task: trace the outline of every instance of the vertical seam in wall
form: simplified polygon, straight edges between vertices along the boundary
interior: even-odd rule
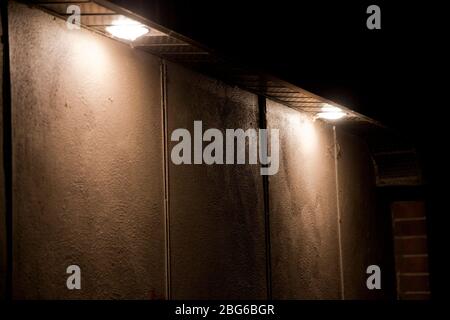
[[[333,128],[334,159],[335,165],[335,173],[336,195],[337,221],[338,223],[338,237],[339,257],[340,279],[341,295],[341,299],[344,300],[345,298],[345,291],[344,272],[344,268],[342,248],[341,225],[340,201],[339,185],[338,164],[338,147],[336,131],[336,127],[334,125]]]
[[[165,275],[166,297],[167,301],[171,299],[171,265],[170,230],[170,213],[169,190],[169,174],[168,151],[168,125],[167,102],[167,67],[165,62],[162,58],[160,61],[161,101],[162,117],[163,153],[164,183],[164,218],[165,252]]]
[[[9,43],[8,16],[8,1],[1,1],[1,8],[2,37],[3,45],[3,79],[2,84],[3,126],[3,163],[5,191],[4,190],[5,203],[6,245],[6,289],[6,298],[11,301],[13,294],[13,285],[12,287],[13,270],[13,195],[12,191],[13,187],[12,170],[13,166],[12,147],[12,108],[10,68]]]
[[[271,252],[270,229],[270,220],[269,197],[269,179],[268,175],[262,175],[263,183],[264,214],[265,220],[265,234],[266,268],[266,279],[267,297],[270,301],[272,298],[272,284],[271,261]],[[266,98],[258,95],[258,102],[259,124],[260,129],[267,129],[266,106]]]

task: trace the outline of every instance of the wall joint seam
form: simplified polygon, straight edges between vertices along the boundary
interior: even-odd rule
[[[335,173],[336,195],[336,202],[338,230],[338,237],[339,259],[340,279],[341,295],[341,299],[345,301],[345,289],[344,272],[344,268],[342,242],[341,229],[342,219],[340,209],[340,198],[339,185],[338,162],[338,146],[336,130],[336,126],[333,124],[333,137],[334,153]]]
[[[271,242],[270,238],[271,234],[270,221],[269,193],[269,175],[262,175],[263,183],[264,214],[265,220],[265,238],[266,260],[266,275],[267,297],[270,301],[272,298],[272,281],[271,258]],[[259,129],[267,129],[267,116],[266,114],[267,110],[266,101],[266,97],[258,95],[258,103],[259,125]]]
[[[171,301],[171,257],[170,234],[170,219],[169,176],[168,147],[168,125],[167,102],[167,66],[165,61],[161,58],[160,63],[160,71],[161,93],[162,131],[163,141],[163,157],[164,179],[164,218],[165,252],[165,269],[166,277],[165,281],[166,291],[166,299]]]

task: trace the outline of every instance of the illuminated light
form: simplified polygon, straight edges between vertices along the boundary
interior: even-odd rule
[[[326,105],[321,108],[321,112],[317,114],[317,118],[329,120],[337,120],[342,118],[346,116],[345,112],[342,111],[342,109],[337,107],[326,104]]]
[[[147,27],[136,21],[127,18],[123,18],[113,22],[111,26],[106,27],[106,31],[115,37],[126,40],[133,41],[142,36],[146,34],[150,31]]]

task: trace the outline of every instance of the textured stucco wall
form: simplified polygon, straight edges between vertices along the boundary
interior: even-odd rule
[[[0,42],[0,299],[4,298],[5,294],[6,266],[6,234],[5,217],[4,194],[4,182],[3,159],[3,90],[3,44],[4,43]],[[0,18],[0,34],[3,34],[2,30],[1,17]]]
[[[14,298],[165,298],[165,258],[163,197],[163,148],[159,60],[150,55],[85,30],[69,31],[62,20],[13,2],[10,14],[13,116],[14,252]],[[267,297],[265,220],[264,215],[263,180],[257,165],[176,165],[169,163],[170,269],[172,299],[263,299]],[[274,299],[340,299],[340,282],[336,181],[332,127],[289,108],[267,100],[267,120],[269,128],[280,129],[280,168],[277,174],[269,177],[269,191],[272,291]],[[384,291],[370,292],[365,288],[366,268],[369,264],[382,264],[383,244],[389,235],[382,230],[386,218],[376,215],[372,166],[367,148],[361,140],[338,129],[339,154],[338,167],[344,271],[345,296],[349,299],[379,298],[386,295]],[[167,79],[168,132],[184,127],[193,134],[193,120],[203,120],[203,128],[258,128],[257,96],[168,62]],[[82,291],[66,290],[66,266],[77,263],[82,269]]]
[[[68,31],[63,21],[38,10],[13,2],[10,7],[13,123],[14,157],[13,161],[14,207],[14,298],[164,298],[164,248],[163,177],[159,61],[154,57],[85,30]],[[82,269],[82,290],[70,291],[66,289],[66,266],[77,263]]]
[[[262,181],[258,165],[175,165],[171,163],[169,168],[170,180],[170,220],[172,297],[176,299],[194,298],[227,299],[258,299],[267,298],[263,201]],[[169,132],[177,128],[187,128],[193,135],[193,120],[202,120],[204,131],[208,128],[241,128],[245,130],[249,128],[257,128],[258,122],[257,96],[207,78],[173,64],[168,64],[168,100]],[[177,143],[173,142],[170,147]]]
[[[339,148],[338,157],[339,191],[342,227],[341,225],[345,299],[371,299],[386,298],[392,296],[392,286],[382,284],[382,290],[368,290],[366,286],[367,277],[366,270],[369,265],[377,265],[381,267],[383,283],[391,278],[392,272],[387,263],[391,252],[382,252],[388,249],[385,242],[392,242],[392,236],[389,232],[390,217],[382,214],[377,209],[374,171],[368,148],[365,142],[357,137],[337,129],[337,139]]]
[[[318,121],[314,122],[303,114],[277,103],[267,100],[267,119],[269,129],[280,129],[280,169],[278,174],[269,177],[269,191],[272,268],[272,287],[274,299],[336,299],[340,298],[338,236],[337,229],[336,194],[333,137],[331,127]]]

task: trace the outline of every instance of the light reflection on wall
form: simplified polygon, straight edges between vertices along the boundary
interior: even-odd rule
[[[98,86],[106,82],[112,80],[106,77],[108,74],[107,70],[111,67],[111,62],[109,58],[109,51],[105,48],[103,43],[92,37],[79,36],[73,40],[76,40],[71,43],[72,47],[70,51],[72,57],[69,61],[68,66],[75,73],[74,81],[79,80],[87,86]]]
[[[299,150],[306,155],[313,154],[317,149],[318,139],[316,130],[314,120],[306,115],[295,111],[289,114],[288,120],[291,126],[291,128],[295,128],[295,135],[298,145]]]
[[[280,138],[281,153],[279,174],[270,177],[270,201],[272,257],[273,296],[277,299],[289,298],[304,299],[324,298],[337,299],[339,294],[338,262],[336,204],[336,192],[331,125],[321,121],[315,121],[306,114],[271,101],[267,103],[268,109],[268,126],[280,129]],[[302,279],[299,274],[311,275]]]
[[[64,20],[54,19],[43,12],[11,1],[10,41],[11,47],[11,66],[14,140],[14,181],[17,191],[14,198],[15,233],[14,296],[20,299],[45,298],[49,299],[108,298],[144,299],[164,297],[165,288],[163,199],[162,136],[160,102],[160,66],[158,58],[86,30],[68,30]],[[71,263],[82,266],[84,289],[77,293],[69,291],[64,286],[55,286],[54,282]],[[123,274],[133,274],[132,278],[121,281]],[[37,271],[40,277],[32,276]]]
[[[288,125],[280,130],[286,130],[287,139],[291,142],[286,143],[291,147],[295,145],[293,153],[289,153],[294,157],[286,161],[295,162],[298,169],[295,173],[297,181],[303,181],[308,187],[301,191],[307,201],[305,205],[315,203],[317,197],[320,193],[326,180],[329,180],[332,175],[325,173],[329,165],[327,159],[331,156],[329,147],[327,141],[327,136],[323,129],[323,125],[317,122],[311,117],[304,113],[296,111],[286,110],[285,115]],[[285,149],[287,145],[281,144]],[[280,161],[284,161],[282,158]]]

